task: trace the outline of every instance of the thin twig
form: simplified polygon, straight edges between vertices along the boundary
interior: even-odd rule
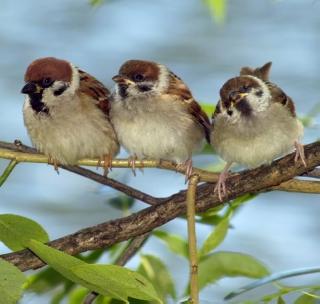
[[[271,188],[270,190],[278,190],[290,192],[310,193],[319,194],[320,192],[320,182],[318,181],[300,180],[296,179],[292,179],[290,180],[285,182]]]
[[[133,188],[122,183],[102,175],[96,173],[92,171],[78,166],[74,166],[60,165],[60,167],[66,170],[77,174],[90,179],[99,183],[110,187],[114,189],[124,193],[134,198],[151,205],[158,204],[161,200],[161,198],[156,198],[152,196]],[[34,148],[27,146],[23,144],[19,140],[15,140],[13,144],[0,141],[0,152],[2,147],[4,149],[8,152],[9,151],[22,153],[13,158],[16,162],[20,158],[19,155],[28,154],[24,156],[26,157],[31,155],[31,159],[35,156],[39,157],[39,156],[47,158],[45,156],[37,152]],[[0,153],[0,159],[1,157],[1,151]]]
[[[11,160],[6,168],[0,177],[0,188],[3,185],[13,170],[18,163],[16,160]]]
[[[126,247],[122,253],[117,259],[115,263],[117,265],[124,266],[140,249],[145,243],[149,237],[151,233],[152,232],[148,232],[138,236],[131,240],[127,247]]]
[[[313,169],[313,170],[302,175],[303,176],[314,178],[320,178],[320,168],[317,168]]]
[[[198,267],[197,248],[196,229],[195,216],[196,194],[197,186],[199,179],[199,175],[192,175],[189,180],[188,188],[187,193],[186,199],[187,203],[187,213],[188,235],[189,261],[190,269],[190,303],[195,304],[199,304],[199,295],[198,272]]]
[[[42,154],[38,153],[35,149],[22,144],[20,141],[16,140],[19,144],[13,144],[1,141],[0,142],[0,158],[11,159],[15,159],[20,162],[43,163],[48,163],[48,157]],[[184,168],[178,166],[174,163],[169,161],[163,160],[135,160],[135,168],[155,168],[164,169],[185,174]],[[193,168],[193,173],[197,174],[201,177],[200,181],[211,182],[217,182],[219,174],[211,172],[196,168]],[[131,168],[130,159],[113,159],[112,162],[112,168]],[[78,162],[78,166],[91,166],[96,167],[104,164],[98,159],[83,159]]]
[[[127,247],[123,250],[122,254],[118,257],[115,263],[116,265],[123,266],[135,255],[148,239],[151,233],[149,232],[142,235],[138,236],[131,240]],[[84,304],[92,304],[99,295],[99,294],[95,292],[90,292],[86,297],[83,303]]]
[[[61,165],[60,167],[64,169],[82,176],[90,179],[104,185],[111,187],[132,197],[146,203],[150,205],[154,205],[162,201],[162,198],[157,198],[122,183],[115,180],[102,175],[96,173],[90,170],[77,166],[69,166]]]

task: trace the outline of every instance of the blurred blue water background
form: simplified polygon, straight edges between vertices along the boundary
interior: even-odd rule
[[[320,21],[319,17],[320,1],[306,0],[286,0],[282,1],[260,0],[229,1],[225,24],[214,23],[207,9],[200,0],[179,1],[113,0],[98,8],[91,8],[85,0],[19,1],[2,0],[0,14],[0,80],[1,100],[0,139],[11,142],[18,137],[26,144],[30,144],[22,119],[23,96],[19,93],[23,83],[23,74],[28,64],[37,57],[50,56],[67,59],[95,76],[109,87],[113,86],[110,78],[115,75],[121,63],[128,59],[148,59],[164,63],[185,80],[198,100],[209,103],[216,103],[220,86],[229,78],[237,74],[242,65],[257,66],[273,60],[272,80],[280,85],[295,100],[298,114],[303,116],[309,113],[320,100]],[[233,228],[220,249],[248,253],[258,257],[275,272],[294,268],[319,265],[320,196],[274,192],[261,195],[242,209],[232,221]],[[13,213],[30,217],[42,224],[49,231],[51,239],[123,215],[108,205],[108,199],[117,195],[115,191],[61,170],[59,177],[49,165],[19,164],[0,192],[0,213]],[[128,170],[115,170],[111,173],[113,177],[156,196],[165,196],[185,188],[183,176],[159,170],[148,170],[134,178]],[[156,240],[150,240],[142,252],[162,256],[171,270],[180,294],[184,288],[188,273],[187,263],[169,254],[166,248]],[[222,303],[222,297],[229,291],[247,282],[247,279],[222,279],[218,284],[207,287],[201,294],[202,303]],[[309,143],[319,138],[319,114],[306,132],[304,142]],[[169,230],[186,236],[186,223],[180,219],[165,226]],[[48,303],[48,298],[28,293],[20,303]],[[212,156],[197,156],[194,163],[198,166],[206,166],[219,160]],[[201,226],[197,232],[200,244],[212,230],[209,226]],[[299,283],[320,283],[319,275],[300,279]],[[4,169],[8,161],[0,160],[0,169]],[[139,259],[135,259],[128,265],[134,267]],[[4,246],[0,246],[1,252],[8,252]],[[136,208],[145,207],[140,202]]]

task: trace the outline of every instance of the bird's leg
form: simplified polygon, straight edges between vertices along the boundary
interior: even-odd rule
[[[52,158],[52,157],[50,154],[48,157],[48,163],[49,165],[53,165],[54,169],[57,173],[58,175],[59,173],[58,163],[56,159]]]
[[[222,172],[220,174],[217,182],[214,188],[214,193],[217,193],[220,201],[222,201],[224,196],[226,196],[227,193],[226,188],[226,181],[229,173],[228,172],[229,168],[231,167],[232,163],[227,163],[224,168]]]
[[[299,159],[300,157],[302,164],[305,166],[303,167],[307,167],[305,159],[304,146],[300,143],[297,141],[294,142],[294,143],[296,150],[295,159],[294,157],[295,164]]]
[[[112,171],[112,155],[110,154],[105,154],[107,155],[102,155],[104,156],[100,158],[98,162],[97,167],[102,166],[104,170],[104,176],[107,177],[109,170]]]
[[[134,176],[136,176],[136,169],[135,162],[136,162],[138,158],[136,154],[129,156],[128,161],[129,161],[129,165],[131,168]]]
[[[185,183],[187,183],[187,182],[191,176],[193,171],[193,164],[192,159],[191,157],[186,160],[186,161],[182,163],[177,165],[177,170],[180,170],[185,171]]]

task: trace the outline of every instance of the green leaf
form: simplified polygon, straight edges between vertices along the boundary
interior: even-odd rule
[[[162,303],[153,287],[141,274],[117,265],[82,265],[80,266],[76,266],[71,268],[74,274],[78,276],[82,280],[83,280],[100,288],[99,289],[105,291],[101,294],[109,295],[111,291],[115,298],[121,299],[127,302],[128,297],[130,297],[145,300],[155,300],[159,303]]]
[[[165,264],[157,257],[150,255],[141,255],[141,262],[139,266],[137,271],[150,281],[152,285],[157,287],[157,291],[163,302],[166,302],[166,297],[170,296],[174,299],[176,299],[176,294],[173,280]]]
[[[40,294],[47,292],[59,286],[63,285],[73,287],[74,283],[67,279],[61,274],[53,269],[52,267],[48,267],[27,278],[27,282],[24,284],[24,288],[30,291]],[[86,262],[93,263],[97,261],[101,257],[104,252],[105,251],[101,249],[97,249],[84,256],[82,255],[77,256],[81,259]]]
[[[50,290],[67,282],[71,282],[66,279],[59,273],[52,268],[50,267],[28,277],[25,285],[25,289],[40,294],[47,292]]]
[[[294,304],[316,304],[317,302],[317,298],[312,296],[308,294],[304,294],[302,295],[295,300]]]
[[[177,254],[183,257],[188,258],[188,243],[178,235],[169,233],[165,231],[157,230],[153,232],[153,235],[157,237],[163,241],[173,253]]]
[[[127,303],[128,294],[139,295],[143,293],[138,287],[141,289],[141,284],[144,287],[145,297],[149,296],[149,300],[152,296],[152,286],[140,275],[119,266],[111,265],[94,265],[88,264],[81,260],[34,240],[30,240],[28,244],[28,248],[41,258],[45,262],[68,279],[102,295],[110,296],[114,298],[122,300]],[[132,280],[136,284],[134,289],[133,287]],[[110,277],[108,281],[104,276]],[[128,287],[130,282],[132,290]]]
[[[73,289],[69,294],[68,297],[68,304],[76,304],[83,303],[84,300],[90,291],[88,289],[80,287],[80,288]]]
[[[84,261],[69,255],[63,252],[43,244],[35,240],[30,240],[27,247],[31,250],[45,262],[68,279],[89,289],[105,295],[107,294],[102,290],[93,284],[88,283],[87,281],[83,280],[76,275],[71,269],[73,267],[87,265]],[[113,294],[108,292],[107,296],[116,296]]]
[[[256,194],[254,194],[248,193],[243,195],[239,197],[238,197],[231,202],[231,209],[234,210],[238,209],[241,206],[245,203],[253,199],[258,195]]]
[[[41,242],[46,242],[49,240],[48,235],[44,229],[36,222],[30,219],[18,215],[8,214],[0,214],[0,240],[9,248],[14,251],[22,250],[27,247],[26,245],[29,240],[33,239],[37,240]]]
[[[215,215],[202,216],[202,215],[198,218],[196,220],[197,223],[205,224],[210,225],[214,225],[214,226],[218,225],[221,221],[223,217],[224,216],[218,215],[217,214]]]
[[[23,273],[16,267],[10,263],[4,260],[0,259],[0,304],[13,304],[17,303],[21,296],[22,295],[23,285],[26,279]]]
[[[77,258],[67,254],[63,252],[48,246],[36,240],[30,240],[28,243],[28,248],[32,251],[44,261],[58,272],[68,279],[74,282],[78,283],[82,285],[83,281],[78,278],[70,269],[75,266],[86,265],[85,262]],[[86,287],[88,286],[83,285]],[[91,286],[90,285],[89,290]]]
[[[277,300],[277,304],[286,304],[282,297],[280,296]]]
[[[204,112],[209,116],[207,117],[211,117],[215,110],[215,105],[210,103],[202,103],[201,101],[201,107]]]
[[[253,278],[261,278],[269,273],[266,267],[259,261],[253,257],[249,255],[244,254],[235,252],[217,252],[204,257],[199,263],[199,285],[202,290],[207,284],[216,282],[218,280],[225,277],[236,277],[241,276]]]
[[[211,144],[207,143],[205,143],[205,144],[201,151],[195,151],[195,154],[202,154],[200,155],[211,154],[209,155],[215,154],[215,152]]]
[[[229,216],[226,216],[225,218],[221,220],[219,224],[216,226],[212,232],[205,241],[202,247],[199,252],[199,257],[201,258],[208,254],[221,244],[221,243],[224,239],[227,233],[229,226]]]
[[[89,3],[93,6],[99,6],[103,4],[104,2],[104,0],[89,0]]]
[[[224,21],[226,13],[226,0],[204,0],[204,2],[207,6],[209,9],[211,14],[217,22],[221,23]]]
[[[119,195],[119,196],[109,199],[108,202],[112,207],[119,210],[126,211],[132,207],[135,201],[133,198],[125,195]]]

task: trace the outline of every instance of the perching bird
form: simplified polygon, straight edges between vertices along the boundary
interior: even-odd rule
[[[122,65],[117,76],[112,78],[116,83],[112,101],[110,115],[120,143],[135,158],[142,159],[146,158],[167,160],[174,161],[185,166],[187,177],[192,173],[192,164],[191,157],[193,151],[201,147],[206,137],[209,141],[210,123],[208,117],[194,99],[189,89],[180,78],[163,65],[154,62],[138,60],[129,60]]]
[[[217,183],[215,189],[219,196],[220,200],[226,195],[226,180],[230,166],[234,163],[240,164],[248,167],[253,168],[263,164],[270,163],[275,159],[292,151],[295,146],[296,150],[295,162],[300,158],[303,164],[305,165],[304,147],[299,142],[303,135],[303,126],[296,116],[294,103],[291,98],[284,93],[282,89],[269,81],[269,74],[271,66],[271,61],[259,68],[255,69],[247,67],[241,69],[240,76],[228,80],[223,86],[220,91],[220,98],[213,116],[211,131],[211,142],[215,150],[227,163],[220,175]]]
[[[109,118],[109,91],[97,80],[92,76],[79,69],[69,62],[51,57],[36,59],[29,66],[25,74],[25,84],[21,92],[26,95],[23,111],[25,124],[32,142],[35,147],[49,157],[54,164],[56,169],[58,164],[73,165],[81,158],[99,158],[105,161],[105,167],[110,166],[111,158],[119,152],[119,144]]]

